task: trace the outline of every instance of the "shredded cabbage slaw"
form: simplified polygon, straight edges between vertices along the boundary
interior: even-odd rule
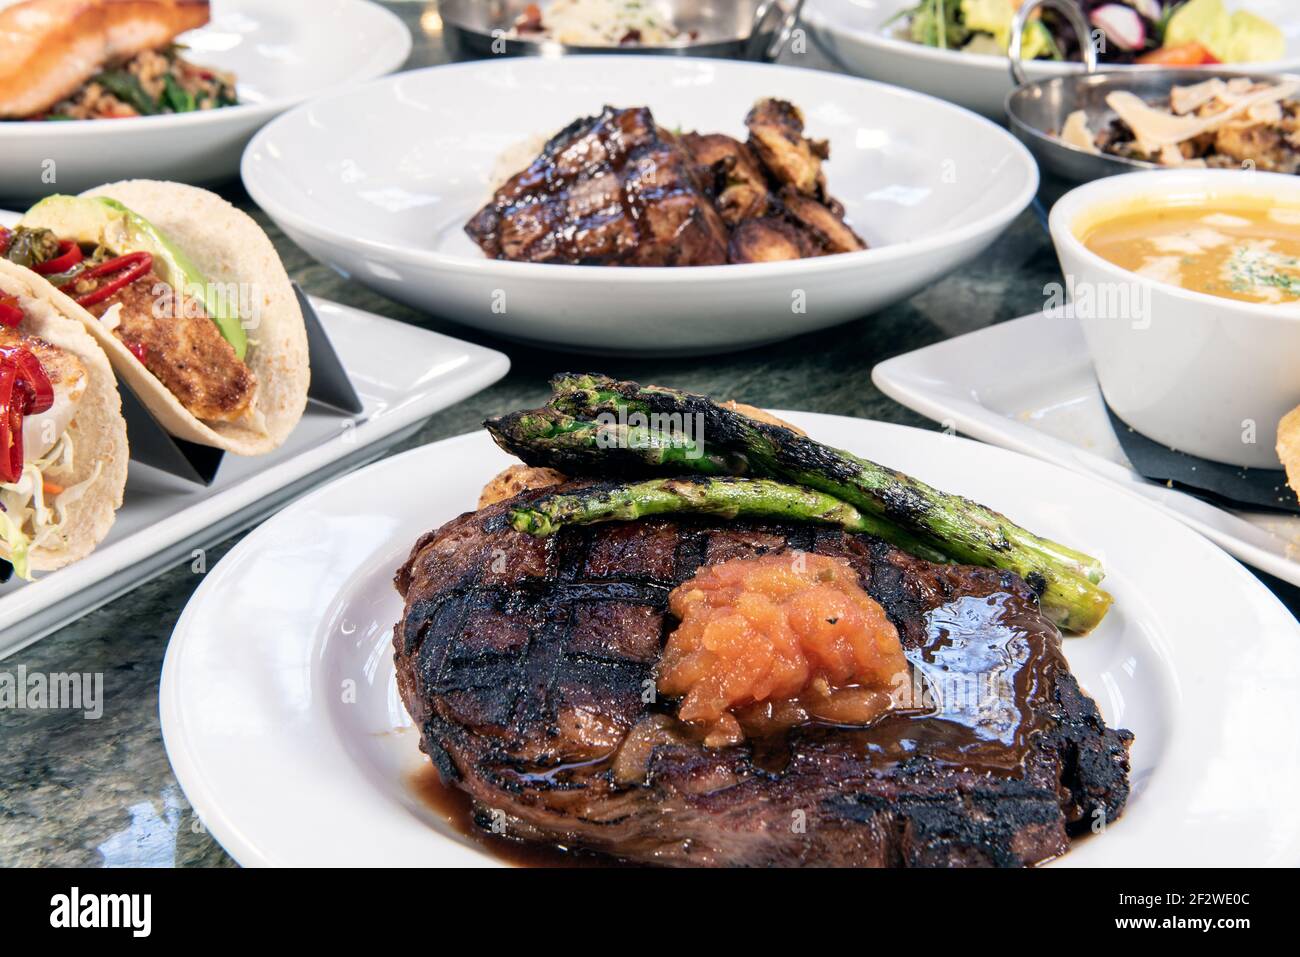
[[[83,496],[102,472],[102,463],[97,462],[90,476],[76,484],[65,488],[47,501],[45,494],[46,475],[71,472],[74,466],[74,442],[66,431],[43,457],[24,464],[22,473],[16,483],[0,483],[0,541],[5,547],[16,574],[25,580],[32,580],[29,557],[33,549],[47,546],[63,533],[70,507]]]

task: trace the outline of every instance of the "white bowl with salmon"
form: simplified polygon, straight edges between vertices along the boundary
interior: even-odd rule
[[[1198,170],[1136,172],[1093,182],[1069,192],[1051,211],[1050,226],[1072,302],[1069,309],[1081,322],[1104,397],[1116,415],[1131,428],[1178,451],[1236,466],[1279,469],[1273,440],[1281,417],[1300,402],[1300,381],[1294,373],[1300,358],[1300,182],[1293,176],[1237,170]]]
[[[99,183],[126,178],[149,178],[206,184],[233,177],[247,139],[273,116],[319,92],[338,85],[371,79],[398,68],[411,52],[411,33],[395,14],[366,0],[216,0],[210,4],[201,0],[0,0],[0,198],[22,202],[58,192],[78,192]]]

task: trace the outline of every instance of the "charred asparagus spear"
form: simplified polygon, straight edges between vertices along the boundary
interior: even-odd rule
[[[696,421],[697,446],[732,462],[741,457],[747,459],[748,471],[817,487],[874,513],[883,514],[948,543],[955,540],[974,554],[986,551],[1003,552],[1012,545],[1040,557],[1043,562],[1078,574],[1098,584],[1105,572],[1097,559],[1021,529],[1001,514],[962,497],[944,493],[906,475],[798,435],[780,427],[758,422],[697,395],[614,380],[606,376],[565,374],[552,379],[552,407],[580,419],[598,419],[601,415],[630,422],[637,413],[652,426],[657,422]]]
[[[892,526],[903,535],[957,561],[1016,571],[1038,591],[1045,611],[1064,628],[1086,632],[1102,620],[1111,598],[1096,586],[1103,574],[1099,561],[1026,531],[996,512],[957,496],[945,494],[905,475],[721,407],[705,397],[589,375],[561,375],[552,380],[554,398],[548,408],[505,416],[487,423],[498,444],[530,464],[550,466],[571,475],[642,477],[664,472],[751,476],[778,479],[825,492]],[[881,535],[904,548],[899,535]]]
[[[729,518],[754,518],[802,521],[841,527],[849,531],[869,533],[890,541],[919,557],[932,561],[948,561],[947,557],[926,544],[911,539],[894,526],[863,513],[832,496],[810,489],[769,480],[722,476],[655,479],[634,483],[602,483],[573,492],[549,493],[511,510],[511,524],[517,530],[540,536],[550,535],[567,525],[581,525],[612,521],[629,521],[661,514],[699,514]]]

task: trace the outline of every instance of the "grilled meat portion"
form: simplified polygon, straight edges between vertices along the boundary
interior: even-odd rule
[[[685,266],[725,263],[727,235],[724,224],[696,178],[694,164],[670,134],[658,129],[648,108],[606,109],[599,116],[578,120],[553,138],[529,167],[508,180],[466,226],[466,231],[490,257],[522,261],[598,265]]]
[[[503,822],[510,837],[602,851],[632,861],[672,865],[1020,866],[1051,858],[1068,850],[1069,835],[1120,815],[1128,795],[1128,732],[1110,730],[1068,670],[1057,631],[1040,613],[1032,590],[1010,572],[925,563],[868,536],[804,525],[657,519],[565,529],[546,539],[511,529],[506,501],[456,519],[421,538],[395,579],[406,605],[394,637],[399,689],[426,751],[445,779],[471,794],[479,821]],[[807,725],[728,747],[708,748],[676,715],[676,701],[656,699],[654,668],[673,621],[665,614],[668,593],[704,565],[786,549],[844,558],[896,626],[915,674],[909,709],[891,712],[866,729]]]
[[[206,421],[236,421],[246,413],[253,397],[257,379],[197,301],[172,289],[155,272],[127,285],[102,302],[88,306],[88,311],[102,320],[113,309],[112,331],[193,416]],[[94,287],[77,287],[80,295]]]
[[[769,204],[769,191],[766,177],[757,159],[747,145],[725,134],[685,133],[679,140],[701,170],[701,179],[713,199],[724,222],[733,228],[742,221],[764,216]]]
[[[728,249],[729,263],[767,262],[800,259],[814,254],[813,244],[787,221],[778,217],[764,217],[742,221],[733,231]]]
[[[749,144],[778,183],[790,186],[804,195],[824,199],[826,195],[826,184],[821,161],[829,157],[828,142],[808,140],[804,135],[804,120],[801,111],[788,101],[766,98],[757,102],[744,121],[750,133]]]
[[[748,143],[723,134],[686,133],[677,136],[657,127],[648,109],[605,109],[600,116],[578,120],[552,139],[529,167],[509,179],[465,226],[466,232],[490,257],[509,260],[596,265],[703,265],[795,259],[863,249],[867,246],[844,221],[844,208],[826,193],[822,161],[829,156],[828,144],[803,137],[803,115],[789,102],[764,98],[747,115]]]
[[[830,207],[787,186],[780,193],[781,206],[790,221],[810,240],[818,255],[849,252],[866,248],[866,243],[842,220],[842,213],[837,212]]]

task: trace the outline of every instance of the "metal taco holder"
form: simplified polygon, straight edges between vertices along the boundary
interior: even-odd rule
[[[179,439],[167,432],[127,383],[119,377],[117,381],[122,401],[122,411],[127,427],[130,459],[196,484],[210,486],[215,479],[226,453],[222,450]],[[295,282],[293,287],[303,314],[308,343],[308,360],[311,373],[308,395],[310,401],[333,408],[348,415],[360,415],[365,408],[308,297]],[[7,561],[0,558],[0,585],[12,578],[13,566]]]
[[[119,378],[118,382],[128,433],[131,459],[199,484],[211,485],[225,456],[225,451],[177,438],[166,431],[126,382]],[[295,282],[294,290],[302,312],[307,333],[310,376],[309,399],[350,414],[361,414],[363,406],[308,297]]]
[[[565,44],[552,40],[505,36],[530,0],[441,0],[439,8],[448,49],[460,58],[499,56],[562,56],[580,54],[624,54],[707,57],[769,62],[775,60],[789,41],[798,24],[804,0],[735,0],[729,3],[711,3],[700,0],[670,0],[675,25],[696,35],[692,42],[660,46],[637,45],[619,46],[590,46]]]

